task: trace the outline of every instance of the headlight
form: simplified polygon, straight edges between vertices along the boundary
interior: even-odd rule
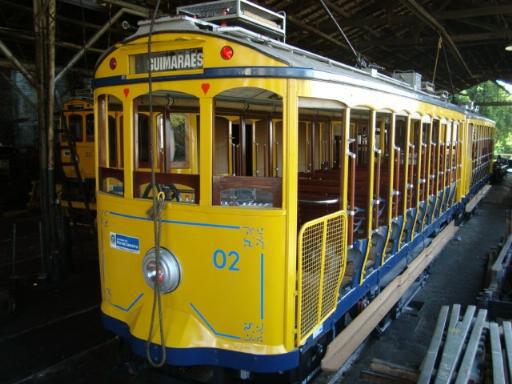
[[[157,276],[157,270],[156,253],[155,248],[151,248],[146,254],[143,260],[143,264],[142,266],[144,278],[146,282],[151,288],[155,289],[155,279],[158,278],[159,288],[162,293],[168,293],[174,291],[179,285],[181,278],[181,269],[177,259],[171,252],[164,248],[160,248],[160,252],[158,273],[158,277]]]

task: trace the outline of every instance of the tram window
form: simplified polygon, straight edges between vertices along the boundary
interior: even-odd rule
[[[122,196],[124,195],[124,174],[123,170],[119,165],[120,163],[118,155],[119,143],[122,147],[122,137],[121,128],[117,129],[116,118],[110,114],[123,110],[121,101],[113,96],[107,95],[100,95],[97,100],[98,108],[98,133],[99,189],[104,192]]]
[[[119,147],[120,151],[119,158],[119,165],[122,169],[124,166],[124,135],[123,131],[124,123],[124,119],[122,115],[120,115],[119,118]]]
[[[213,204],[225,206],[240,206],[252,208],[277,208],[282,206],[282,169],[283,165],[282,148],[283,127],[282,122],[282,98],[272,92],[263,89],[246,87],[228,90],[215,97],[215,114],[213,136]]]
[[[171,160],[171,161],[175,163],[179,163],[183,166],[187,159],[187,153],[186,149],[187,147],[186,143],[188,135],[187,134],[187,128],[186,119],[185,115],[179,114],[172,114],[170,119],[171,125],[171,133],[174,137],[174,155]]]
[[[139,198],[152,198],[155,190],[164,192],[166,200],[190,204],[199,202],[199,159],[198,155],[199,111],[199,100],[194,96],[179,92],[171,91],[156,91],[152,94],[150,106],[148,94],[137,97],[134,101],[134,152],[135,166],[133,189],[133,196]],[[156,173],[156,186],[151,185],[151,156],[153,156],[153,168]],[[151,155],[151,147],[156,151]]]
[[[376,187],[375,183],[373,186],[373,192],[370,188],[370,145],[370,137],[371,111],[367,109],[362,108],[358,109],[351,109],[350,132],[349,150],[356,155],[355,166],[349,168],[349,178],[350,184],[348,205],[350,210],[354,211],[352,222],[353,239],[359,239],[368,236],[368,225],[370,217],[369,204],[370,199],[376,200],[374,194]],[[378,211],[384,204],[377,205],[373,202],[372,210]],[[375,167],[374,168],[374,178],[376,174]]]
[[[298,118],[298,150],[297,167],[299,172],[297,185],[298,193],[297,207],[298,211],[298,227],[309,221],[340,210],[343,205],[341,198],[343,190],[341,161],[343,156],[341,147],[345,117],[345,106],[337,101],[322,99],[300,97],[299,101]]]
[[[108,129],[109,141],[108,139],[109,147],[109,166],[114,167],[118,166],[117,165],[117,144],[116,125],[116,121],[114,117],[109,115],[108,120]]]
[[[188,153],[189,123],[187,114],[173,113],[166,112],[158,115],[157,120],[159,135],[158,139],[159,143],[159,160],[160,167],[166,170],[173,169],[183,169],[188,167]]]
[[[73,140],[77,142],[82,142],[83,138],[83,133],[82,129],[83,125],[83,119],[81,115],[73,114],[71,115],[70,115],[68,120],[69,122],[69,131],[72,136]]]
[[[214,170],[213,168],[214,175],[225,176],[231,175],[230,168],[231,163],[230,158],[235,151],[232,149],[238,144],[234,144],[236,139],[232,137],[232,125],[230,120],[224,117],[216,116],[214,124],[215,128],[215,140],[214,144],[215,146],[214,151],[215,155],[213,163]]]
[[[93,142],[94,140],[94,114],[87,114],[85,117],[86,138],[87,143],[88,142]]]
[[[139,113],[136,120],[137,142],[137,154],[138,168],[150,168],[150,138],[149,123],[149,119],[148,115],[143,114]]]

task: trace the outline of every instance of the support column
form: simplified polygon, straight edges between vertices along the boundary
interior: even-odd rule
[[[45,34],[46,22],[43,11],[44,8],[41,0],[33,0],[33,19],[35,38],[36,66],[37,72],[37,105],[38,117],[39,139],[39,155],[40,177],[39,183],[40,197],[40,204],[42,228],[41,235],[42,249],[43,273],[48,270],[51,242],[50,240],[51,236],[49,213],[48,184],[47,174],[48,154],[48,145],[46,124],[47,124],[44,92],[45,86],[45,68],[47,63],[45,59]]]
[[[33,8],[37,77],[38,118],[39,132],[40,187],[40,192],[43,254],[44,273],[51,272],[52,258],[58,251],[57,241],[56,220],[55,178],[54,159],[55,142],[54,137],[54,110],[55,88],[55,36],[56,0],[50,0],[46,3],[42,0],[33,0]]]
[[[56,0],[48,0],[46,20],[47,24],[46,51],[47,52],[46,59],[47,63],[45,76],[46,86],[46,102],[47,138],[48,142],[47,147],[48,152],[47,163],[47,195],[49,207],[48,212],[50,233],[50,268],[53,276],[60,268],[55,269],[51,266],[61,265],[63,254],[59,254],[59,240],[57,230],[57,206],[55,192],[55,125],[54,121],[55,105],[55,44]]]

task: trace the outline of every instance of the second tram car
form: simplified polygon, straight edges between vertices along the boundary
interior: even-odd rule
[[[210,365],[238,370],[246,375],[274,373],[295,380],[305,379],[327,345],[345,325],[351,311],[402,270],[412,254],[429,237],[462,212],[465,203],[486,183],[491,169],[494,123],[406,84],[373,71],[355,69],[239,27],[218,26],[196,18],[181,16],[155,20],[150,57],[148,53],[149,22],[142,23],[135,34],[105,54],[96,70],[94,97],[96,127],[98,236],[105,326],[129,340],[134,350],[142,355],[149,337],[151,355],[158,360],[165,351],[168,365]],[[167,201],[161,212],[160,255],[158,266],[155,254],[154,216],[148,215],[154,192]],[[153,313],[155,277],[161,290],[162,322]],[[124,116],[113,132],[109,120],[113,112]],[[152,93],[148,91],[148,70],[152,70]],[[151,109],[154,115],[151,125],[147,120]]]
[[[70,209],[76,208],[82,209],[86,208],[85,199],[90,203],[90,208],[94,209],[95,193],[95,150],[94,119],[93,104],[92,100],[85,98],[72,98],[63,104],[61,120],[60,149],[59,158],[62,169],[62,175],[60,185],[60,197],[62,205]],[[80,184],[83,184],[83,191]]]

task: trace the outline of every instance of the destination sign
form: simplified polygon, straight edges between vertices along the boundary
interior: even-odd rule
[[[151,54],[151,58],[148,62],[148,54],[140,54],[131,56],[130,64],[131,66],[131,73],[145,73],[149,71],[149,65],[152,72],[177,71],[182,70],[199,69],[203,67],[203,53],[202,48],[193,48],[195,49],[177,50],[173,51],[157,52]]]

